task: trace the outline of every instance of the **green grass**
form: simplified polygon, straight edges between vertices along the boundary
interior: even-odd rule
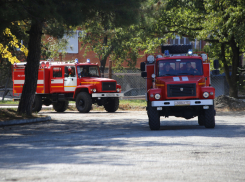
[[[147,104],[145,100],[120,100],[119,105],[119,109],[127,110],[134,109],[141,109],[147,106]],[[19,101],[6,100],[4,101],[0,101],[0,104],[17,104],[18,106],[19,102]],[[94,109],[100,109],[104,107],[101,107],[101,108],[95,105]],[[75,101],[69,101],[69,103],[75,103]]]
[[[0,100],[0,104],[19,104],[19,101],[7,100],[3,100],[5,101]]]
[[[132,106],[135,106],[142,107],[146,106],[146,101],[144,100],[120,100],[120,104],[128,104]],[[0,104],[19,104],[19,101],[5,100],[4,101],[0,100]],[[69,101],[69,103],[75,103],[75,101]]]
[[[146,100],[120,100],[120,105],[123,104],[121,105],[127,104],[131,106],[132,107],[146,107],[147,103]]]

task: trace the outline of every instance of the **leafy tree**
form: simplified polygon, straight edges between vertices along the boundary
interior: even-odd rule
[[[146,53],[155,52],[157,47],[162,43],[166,41],[166,38],[160,38],[152,31],[152,27],[154,24],[154,19],[151,18],[152,12],[151,4],[152,5],[151,1],[147,1],[142,3],[139,11],[141,16],[138,16],[138,21],[132,25],[127,27],[123,26],[118,26],[112,23],[110,15],[105,16],[105,15],[98,13],[94,18],[89,20],[85,22],[81,28],[83,30],[83,34],[81,37],[82,44],[82,48],[85,49],[85,53],[91,51],[95,52],[100,61],[101,65],[101,71],[103,75],[106,62],[108,58],[113,61],[114,68],[118,69],[122,69],[122,64],[125,60],[131,68],[135,67],[138,58],[142,56],[143,51]]]
[[[38,70],[41,51],[41,38],[43,33],[46,33],[50,35],[54,35],[61,38],[65,29],[69,29],[69,26],[75,26],[80,24],[86,20],[95,16],[98,11],[102,14],[110,14],[111,22],[116,25],[128,25],[134,22],[135,20],[134,16],[132,16],[133,12],[137,11],[138,7],[140,6],[141,0],[137,0],[133,1],[129,0],[119,0],[115,1],[105,0],[83,0],[85,1],[73,0],[68,1],[62,0],[25,0],[19,1],[15,0],[13,1],[0,1],[0,11],[1,9],[0,18],[2,23],[0,27],[0,31],[9,26],[13,22],[22,20],[30,23],[29,26],[30,28],[28,32],[29,36],[28,46],[29,52],[27,59],[27,64],[25,70],[25,82],[18,109],[18,112],[28,114],[26,115],[31,115],[31,111],[37,85]]]
[[[245,14],[244,10],[245,6],[245,2],[238,0],[192,0],[167,0],[167,3],[158,3],[158,12],[154,16],[156,23],[154,27],[154,32],[159,35],[171,33],[175,33],[182,36],[186,36],[191,39],[198,38],[198,39],[207,41],[214,45],[214,50],[220,49],[219,55],[217,55],[224,65],[224,69],[230,89],[228,94],[233,97],[237,97],[238,90],[237,83],[237,70],[239,63],[239,57],[244,50],[244,38]],[[231,75],[229,73],[229,66],[233,67]]]
[[[82,46],[85,50],[85,52],[91,51],[95,52],[97,56],[100,60],[101,65],[101,69],[102,75],[104,72],[105,64],[109,57],[111,61],[112,60],[115,67],[119,69],[122,68],[121,65],[125,60],[129,60],[128,61],[129,66],[134,67],[137,61],[137,59],[140,55],[139,54],[143,47],[141,43],[140,37],[137,37],[136,34],[139,33],[136,26],[132,25],[132,26],[126,28],[120,27],[111,27],[105,31],[103,26],[100,22],[96,21],[91,21],[83,27],[88,33],[82,37]]]
[[[19,33],[18,27],[12,25],[11,28],[16,34],[17,35],[16,37],[9,28],[6,28],[0,36],[0,77],[2,82],[4,82],[0,84],[5,84],[5,87],[7,87],[10,79],[11,79],[11,64],[19,62],[19,59],[25,59],[28,53],[28,51],[25,47],[24,45],[20,45],[20,42],[18,41],[17,36],[21,37],[21,35]],[[18,48],[21,51],[17,51]]]
[[[43,38],[41,46],[41,54],[42,58],[46,60],[49,59],[53,59],[51,60],[58,59],[60,55],[63,56],[67,53],[66,50],[66,48],[68,44],[68,40],[65,38],[58,39],[52,36],[49,37],[45,39]]]

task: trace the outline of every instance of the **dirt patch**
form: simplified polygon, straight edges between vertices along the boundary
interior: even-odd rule
[[[216,110],[227,111],[241,111],[245,110],[245,102],[242,100],[227,96],[223,95],[216,97],[214,101]]]
[[[29,119],[34,118],[47,117],[45,116],[33,113],[32,116],[22,115],[24,114],[19,114],[17,111],[17,109],[7,108],[5,109],[0,109],[0,122],[3,121],[13,120],[20,119]]]

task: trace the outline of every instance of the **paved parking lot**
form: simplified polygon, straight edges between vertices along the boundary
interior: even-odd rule
[[[172,117],[168,118],[161,118],[161,130],[157,131],[150,131],[148,125],[148,119],[145,111],[122,111],[110,114],[105,112],[93,112],[86,114],[81,114],[77,112],[66,112],[62,114],[49,111],[40,113],[51,116],[52,121],[23,125],[5,127],[0,129],[0,181],[189,181],[245,181],[245,112],[237,112],[217,113],[215,129],[207,129],[197,124],[197,118],[186,120],[179,118]]]

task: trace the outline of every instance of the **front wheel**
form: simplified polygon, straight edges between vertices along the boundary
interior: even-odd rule
[[[118,110],[119,106],[119,98],[107,98],[105,103],[104,106],[105,110],[108,112],[116,112],[114,111]]]
[[[152,107],[150,102],[149,101],[148,105],[147,109],[148,108],[147,112],[149,120],[149,126],[151,130],[159,130],[160,128],[160,117],[159,113],[156,108],[157,107]]]
[[[67,101],[60,101],[53,103],[53,107],[56,112],[63,112],[68,108],[69,102]]]
[[[205,124],[205,119],[204,115],[199,115],[198,118],[198,123],[200,126],[204,126]]]
[[[92,100],[90,95],[86,92],[81,92],[77,95],[76,100],[76,106],[77,110],[81,113],[87,113],[91,110],[92,106]]]
[[[214,128],[215,126],[215,114],[214,105],[212,105],[208,107],[210,108],[205,110],[204,109],[205,124],[204,124],[206,128]]]

